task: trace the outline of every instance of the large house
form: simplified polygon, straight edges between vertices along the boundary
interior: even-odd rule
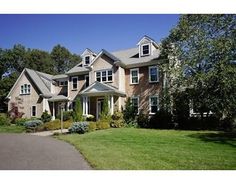
[[[139,111],[141,110],[146,113],[150,114],[155,114],[159,108],[159,95],[161,88],[163,79],[159,78],[160,50],[159,46],[151,37],[144,36],[137,44],[134,48],[113,52],[109,52],[103,49],[97,54],[87,48],[81,55],[83,61],[71,69],[64,74],[58,75],[51,75],[26,68],[24,69],[7,96],[8,100],[8,108],[11,109],[11,103],[17,104],[19,111],[24,113],[24,117],[30,118],[33,117],[40,117],[44,111],[48,111],[54,119],[62,106],[66,110],[73,110],[76,98],[80,96],[83,107],[83,115],[93,114],[98,120],[103,105],[104,97],[107,96],[108,98],[110,113],[112,114],[116,111],[120,111],[125,104],[125,100],[130,97],[134,107]]]

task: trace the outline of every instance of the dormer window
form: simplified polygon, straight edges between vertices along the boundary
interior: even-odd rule
[[[141,55],[144,56],[150,55],[150,44],[145,44],[141,45]]]
[[[85,65],[89,65],[90,63],[90,56],[85,56]]]

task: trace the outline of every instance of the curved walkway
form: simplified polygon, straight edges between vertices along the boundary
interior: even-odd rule
[[[0,134],[0,169],[3,170],[56,170],[77,170],[92,169],[80,153],[72,146],[65,142],[57,140],[51,137],[45,137],[37,136],[22,134]]]

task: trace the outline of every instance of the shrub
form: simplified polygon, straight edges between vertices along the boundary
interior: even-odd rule
[[[97,122],[96,123],[97,130],[107,129],[110,128],[110,124],[109,121],[103,121],[101,120]]]
[[[7,115],[3,113],[0,113],[0,126],[4,126],[3,125],[7,126],[11,124],[11,121]]]
[[[48,111],[47,111],[43,112],[43,114],[41,115],[41,119],[44,123],[47,122],[51,121],[52,117],[49,113],[48,115]]]
[[[95,119],[95,117],[93,115],[89,114],[88,114],[86,118],[86,121],[94,121]]]
[[[77,122],[78,121],[83,121],[84,117],[83,116],[83,112],[81,102],[79,97],[77,97],[75,105],[75,110],[73,114],[73,120]]]
[[[115,128],[120,128],[124,126],[124,121],[120,119],[121,120],[112,120],[110,123],[110,127]]]
[[[83,134],[89,131],[89,123],[87,122],[74,122],[70,128],[69,127],[69,132],[72,133],[76,133]]]
[[[36,119],[34,120],[27,121],[24,123],[26,130],[27,128],[27,132],[34,130],[35,131],[37,127],[38,127],[44,123],[40,120]]]
[[[112,116],[112,120],[123,120],[123,113],[118,111],[117,112],[116,110]]]
[[[19,112],[19,111],[18,107],[16,103],[11,103],[10,106],[11,104],[10,110],[8,112],[9,117],[12,119],[12,123],[14,123],[17,118],[21,118],[24,114],[23,112]]]
[[[137,123],[140,128],[150,128],[149,120],[149,116],[148,115],[143,113],[144,112],[140,112],[137,118]]]
[[[135,109],[132,104],[130,98],[128,98],[125,105],[125,109],[123,111],[123,115],[124,121],[126,125],[124,126],[128,127],[132,127],[137,126],[136,118],[137,112],[136,113]]]
[[[63,111],[63,121],[66,121],[74,119],[73,118],[73,113],[75,112],[71,111]],[[56,117],[57,119],[61,119],[61,113],[59,113]]]
[[[46,123],[45,123],[38,128],[37,131],[43,131],[56,130],[61,129],[61,121],[57,119]],[[68,121],[63,122],[63,128],[65,129],[69,128],[72,124],[72,120],[68,120]]]
[[[89,131],[93,131],[98,129],[97,128],[96,122],[89,122]]]
[[[172,117],[171,113],[168,112],[163,110],[161,110],[157,112],[154,116],[150,118],[150,128],[169,129],[174,127],[174,125],[172,121]]]
[[[25,122],[29,121],[32,119],[24,118],[19,118],[15,119],[15,124],[18,126],[24,126],[25,124]]]

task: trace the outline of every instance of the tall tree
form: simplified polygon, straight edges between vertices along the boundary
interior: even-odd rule
[[[172,80],[171,84],[176,84],[175,92],[186,88],[190,88],[189,95],[194,100],[197,107],[201,112],[205,111],[207,106],[208,111],[210,110],[216,113],[223,119],[227,117],[232,119],[235,114],[232,110],[236,108],[235,98],[236,94],[236,67],[230,64],[230,61],[236,60],[236,15],[182,15],[178,24],[173,30],[172,28],[170,35],[162,42],[163,54],[177,57],[179,72],[170,80]],[[173,53],[173,46],[175,50]]]
[[[81,61],[80,57],[74,54],[74,55],[69,52],[69,50],[62,46],[58,44],[52,49],[51,56],[52,60],[53,58],[55,70],[58,73],[64,73]]]

